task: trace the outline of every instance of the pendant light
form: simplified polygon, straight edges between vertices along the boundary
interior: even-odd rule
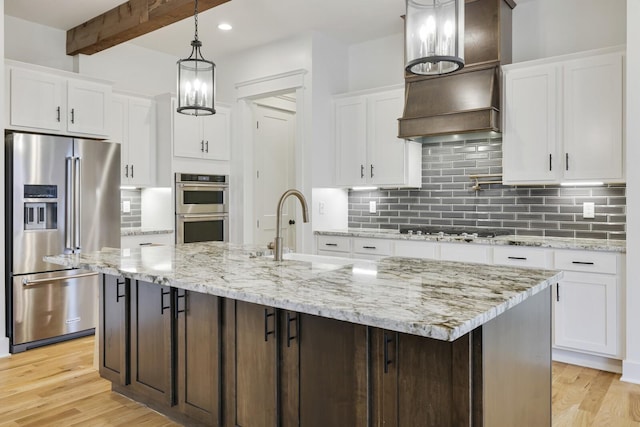
[[[178,103],[177,112],[183,114],[199,116],[200,115],[211,115],[216,113],[214,105],[215,89],[215,65],[212,61],[205,60],[200,51],[202,43],[198,38],[198,0],[195,0],[195,10],[194,14],[195,26],[195,34],[194,39],[191,43],[192,49],[190,56],[177,62],[178,68],[177,90],[178,94]]]
[[[419,75],[437,75],[450,73],[462,69],[464,65],[464,0],[406,0],[405,43],[406,71]]]

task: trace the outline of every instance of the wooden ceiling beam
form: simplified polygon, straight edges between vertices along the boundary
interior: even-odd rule
[[[192,16],[194,12],[194,0],[130,0],[78,26],[67,31],[66,55],[84,54],[89,55],[93,54]],[[198,0],[199,13],[231,0]]]

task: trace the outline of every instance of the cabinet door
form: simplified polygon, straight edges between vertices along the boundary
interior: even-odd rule
[[[373,425],[391,427],[414,426],[418,427],[437,426],[454,426],[471,425],[472,395],[470,356],[472,351],[467,337],[451,342],[432,339],[373,328],[371,332],[371,398]]]
[[[63,101],[65,90],[65,80],[57,76],[26,70],[10,68],[10,124],[14,126],[21,126],[44,130],[61,131],[65,129],[66,112],[63,105]]]
[[[564,115],[565,179],[572,180],[624,181],[623,156],[623,60],[622,52],[567,62],[564,66]]]
[[[299,349],[299,364],[294,367],[299,370],[298,381],[294,387],[288,387],[287,377],[283,377],[283,426],[290,426],[364,426],[368,425],[367,354],[367,326],[315,316],[296,313],[289,316],[295,316],[295,320],[287,319],[289,324],[288,332],[283,330],[283,366],[290,366],[290,361],[286,359],[288,353],[298,352],[294,345],[288,345],[298,340]],[[286,391],[294,389],[299,384],[299,422],[297,417],[291,419],[286,409]]]
[[[155,166],[155,151],[154,147],[155,141],[155,101],[141,98],[130,98],[128,106],[128,136],[129,182],[131,185],[146,186],[152,186],[155,180],[153,164]]]
[[[115,95],[112,98],[110,117],[110,141],[120,143],[121,145],[121,183],[124,185],[129,184],[129,148],[127,131],[128,127],[128,102],[127,97]]]
[[[171,312],[171,292],[169,287],[141,281],[137,281],[131,284],[131,388],[143,395],[164,404],[171,404],[172,398],[172,377]]]
[[[216,115],[200,117],[203,127],[204,152],[203,157],[207,159],[218,160],[223,160],[225,161],[230,159],[230,110],[224,107],[216,106]]]
[[[205,147],[204,139],[202,133],[202,124],[199,117],[174,112],[174,126],[173,149],[174,156],[194,158],[203,158]]]
[[[97,83],[79,80],[69,79],[67,85],[67,128],[69,132],[86,135],[104,137],[108,136],[109,124],[108,114],[111,104],[111,87]]]
[[[563,162],[557,149],[558,118],[557,114],[558,92],[557,79],[558,68],[555,64],[524,69],[510,70],[505,73],[505,93],[503,147],[503,172],[505,184],[531,184],[554,183],[560,179]]]
[[[99,290],[99,323],[98,327],[99,349],[99,372],[102,377],[118,385],[126,385],[129,381],[129,374],[128,370],[129,362],[128,358],[129,352],[129,320],[128,315],[129,311],[128,304],[129,285],[123,277],[108,275],[101,275]]]
[[[555,345],[575,350],[599,353],[616,357],[620,355],[618,343],[619,328],[618,324],[617,281],[615,276],[610,275],[569,272],[564,272],[564,278],[556,286],[556,290],[554,310],[554,329]]]
[[[235,419],[232,425],[239,427],[272,427],[276,425],[277,415],[277,338],[277,318],[276,309],[260,305],[238,301],[235,301],[235,368],[233,374],[235,378]]]
[[[367,164],[365,174],[370,183],[376,185],[404,185],[406,169],[406,143],[404,139],[398,138],[398,119],[402,116],[404,104],[404,90],[398,90],[371,95],[368,99],[367,112]]]
[[[368,175],[366,170],[367,166],[366,161],[367,126],[366,97],[355,97],[335,100],[336,180],[336,184],[342,186],[362,185],[366,183]]]
[[[201,423],[205,425],[221,425],[221,411],[219,410],[221,369],[220,342],[221,325],[220,312],[220,299],[216,296],[177,289],[177,368],[177,401],[180,411]]]

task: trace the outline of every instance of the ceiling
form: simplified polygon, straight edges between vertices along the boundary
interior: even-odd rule
[[[309,31],[322,32],[337,40],[349,45],[402,32],[403,25],[401,17],[405,11],[405,0],[233,0],[199,14],[199,37],[203,44],[202,53],[211,60],[223,56]],[[124,2],[123,0],[4,0],[5,14],[66,31]],[[194,20],[190,18],[132,40],[135,44],[179,57],[187,56],[190,51],[190,43],[194,34]],[[224,32],[216,27],[222,22],[227,22],[233,26],[232,31]]]

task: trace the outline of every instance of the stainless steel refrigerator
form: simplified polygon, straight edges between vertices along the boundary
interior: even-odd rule
[[[120,144],[100,141],[21,133],[7,133],[5,137],[6,163],[6,234],[6,267],[7,333],[11,340],[11,351],[15,353],[39,346],[93,333],[97,322],[95,311],[98,286],[98,275],[89,271],[68,269],[42,261],[45,255],[99,250],[103,247],[120,247]]]

